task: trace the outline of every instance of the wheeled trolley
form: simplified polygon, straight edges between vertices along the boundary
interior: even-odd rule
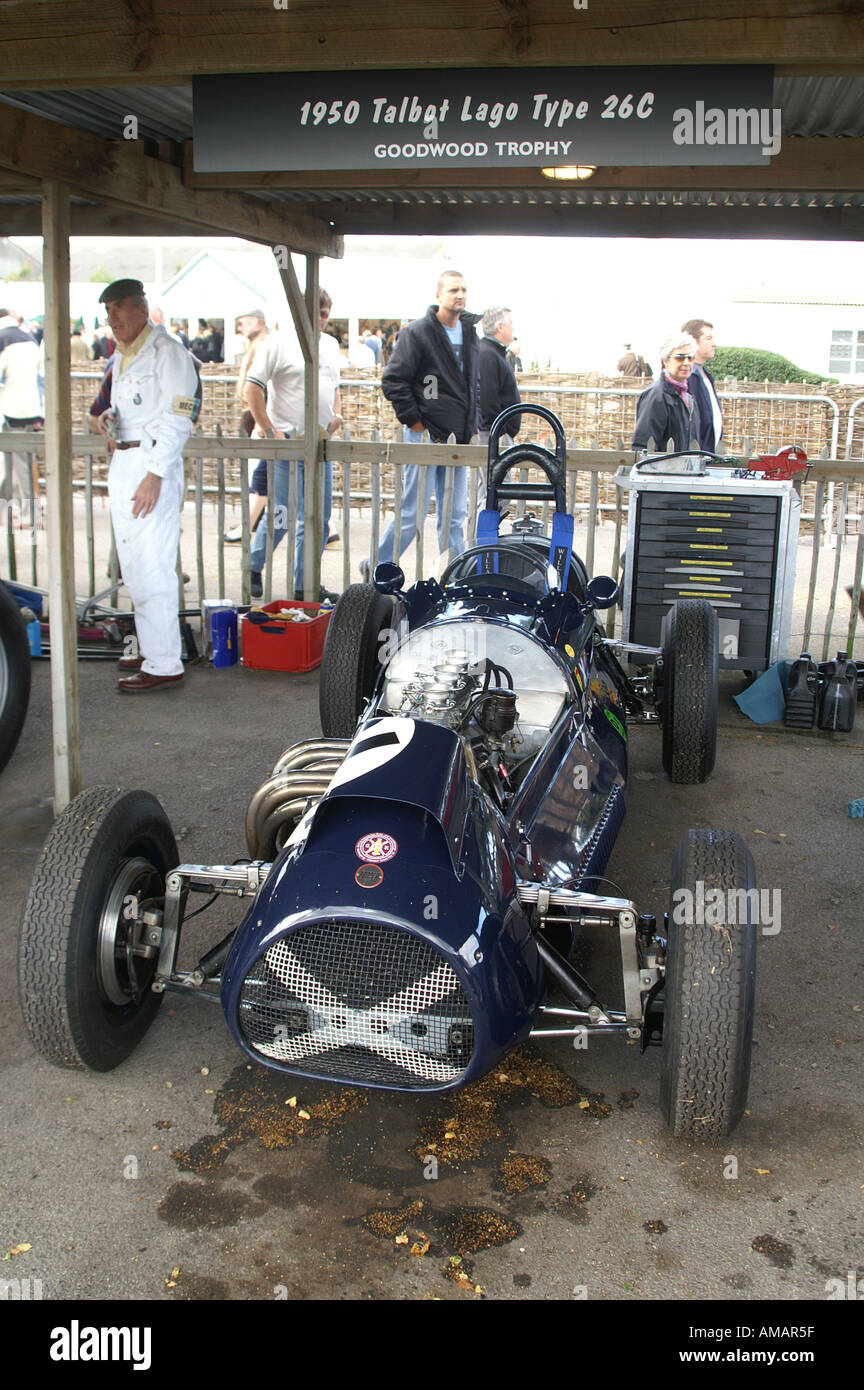
[[[793,482],[736,477],[730,469],[710,466],[703,473],[642,472],[639,464],[616,477],[617,486],[630,490],[630,500],[623,603],[623,640],[648,646],[660,645],[663,620],[674,602],[686,598],[706,598],[718,615],[720,667],[760,672],[788,654],[801,502]]]

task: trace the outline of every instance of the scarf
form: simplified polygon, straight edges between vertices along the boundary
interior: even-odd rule
[[[116,351],[120,356],[117,374],[121,375],[124,369],[145,344],[154,326],[148,321],[137,337],[131,343],[122,344],[118,341],[116,345]]]
[[[687,382],[681,382],[669,376],[668,372],[664,368],[664,375],[666,382],[670,385],[681,395],[683,402],[688,410],[692,410],[693,399],[688,390]]]

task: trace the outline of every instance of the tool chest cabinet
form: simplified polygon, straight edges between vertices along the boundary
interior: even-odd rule
[[[730,470],[716,469],[706,475],[642,473],[634,469],[615,480],[630,492],[624,595],[623,640],[653,647],[660,644],[663,617],[677,598],[706,598],[718,614],[721,668],[761,671],[788,654],[800,514],[800,497],[791,481],[769,481],[734,477]]]

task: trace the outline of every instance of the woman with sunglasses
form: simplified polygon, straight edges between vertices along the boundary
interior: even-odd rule
[[[653,438],[655,451],[662,452],[669,447],[677,451],[697,447],[700,436],[700,420],[698,406],[688,388],[688,379],[691,374],[696,346],[692,336],[680,333],[667,338],[660,350],[662,370],[656,382],[640,396],[632,445],[634,449],[646,449],[649,438]]]

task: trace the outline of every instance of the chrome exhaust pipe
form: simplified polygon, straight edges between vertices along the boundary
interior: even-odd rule
[[[265,820],[281,802],[302,797],[304,802],[311,796],[320,797],[327,789],[332,778],[332,770],[316,773],[305,770],[296,772],[278,774],[267,779],[251,798],[246,816],[246,833],[247,845],[253,858],[263,857],[258,851],[261,829]]]
[[[259,838],[259,846],[267,852],[262,856],[271,862],[280,852],[303,815],[309,803],[309,798],[300,797],[289,801],[280,803],[265,820]]]
[[[350,739],[309,739],[287,747],[280,756],[271,774],[252,796],[247,809],[245,824],[247,846],[253,858],[273,859],[310,800],[318,800],[325,793],[333,776],[340,766],[351,743]]]
[[[349,739],[324,739],[304,741],[291,746],[283,751],[273,768],[273,774],[296,768],[297,769],[313,765],[321,759],[328,761],[335,757],[340,763],[350,744]]]

